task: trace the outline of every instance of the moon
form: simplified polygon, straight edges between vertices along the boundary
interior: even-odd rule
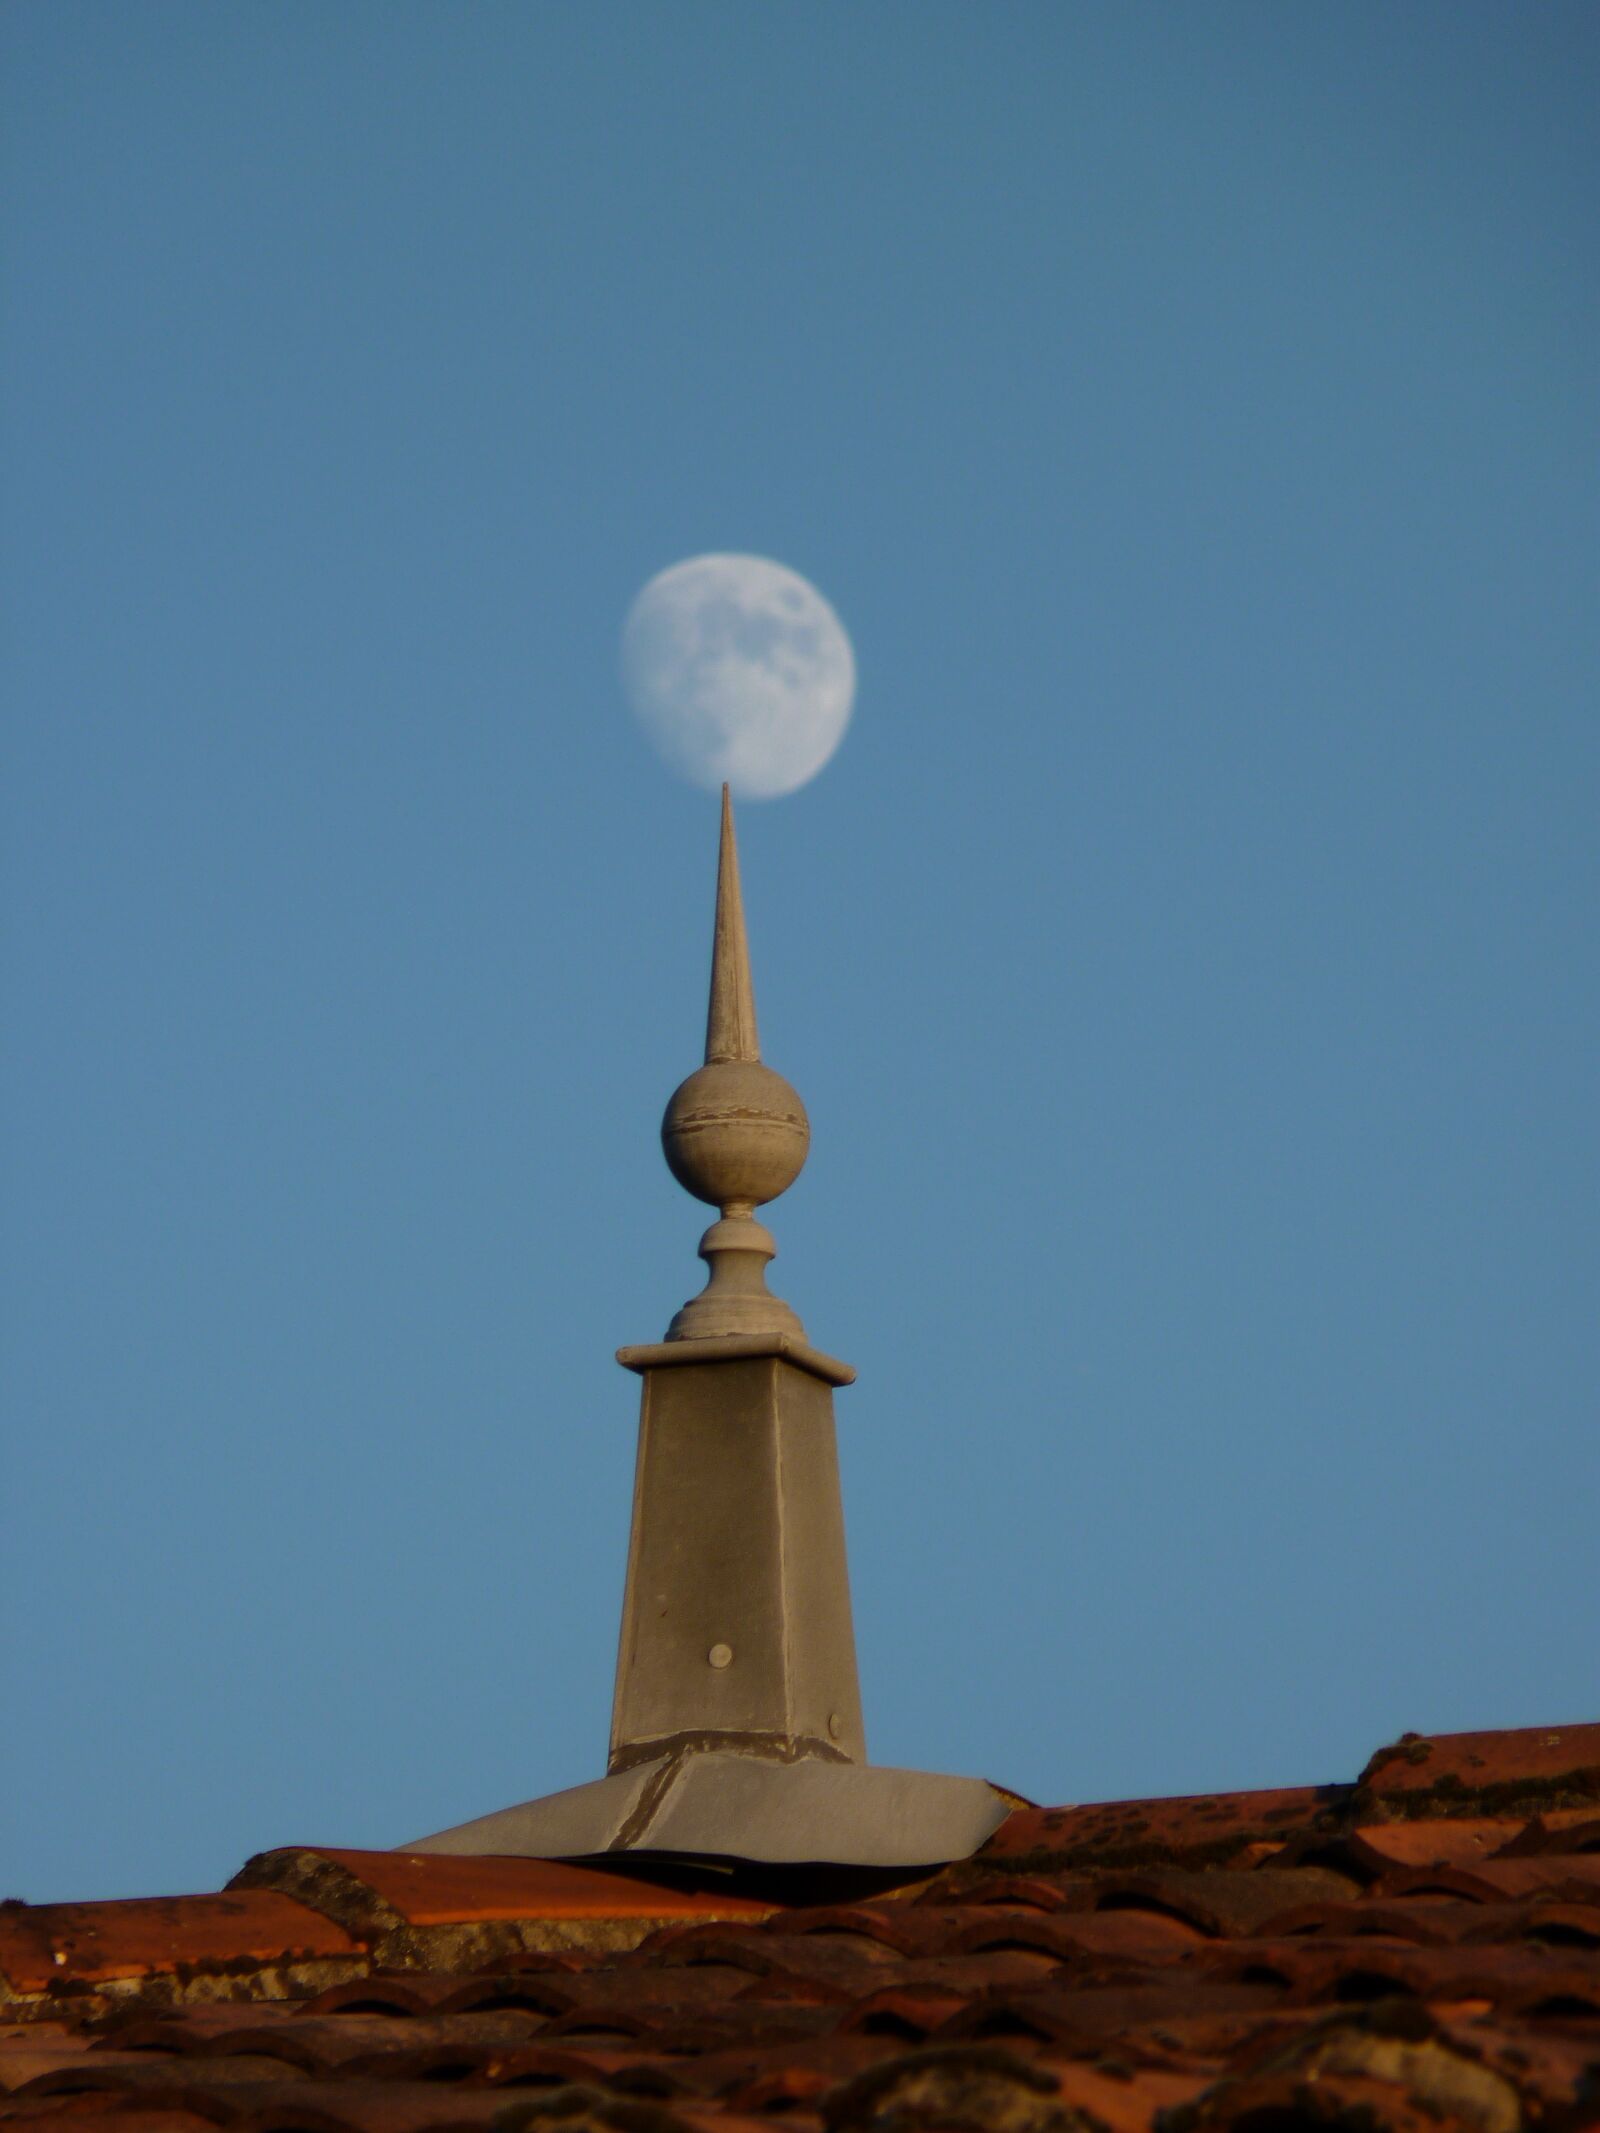
[[[632,708],[654,746],[672,767],[692,782],[714,788],[726,780],[740,796],[767,798],[790,793],[815,776],[833,756],[849,723],[857,676],[850,640],[832,607],[804,577],[775,561],[741,554],[706,554],[674,564],[651,579],[632,602],[623,630],[621,672]]]

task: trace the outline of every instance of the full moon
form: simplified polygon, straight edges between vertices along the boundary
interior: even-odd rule
[[[779,563],[747,555],[709,554],[675,564],[648,581],[625,619],[622,648],[623,679],[634,712],[661,756],[690,781],[713,788],[726,780],[742,797],[775,797],[796,790],[824,767],[840,743],[850,716],[857,678],[851,644],[833,608],[807,580]]]

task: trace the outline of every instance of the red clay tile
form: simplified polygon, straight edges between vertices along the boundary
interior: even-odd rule
[[[80,2043],[86,2048],[91,2040],[84,2034],[81,2008],[63,2007],[44,2013],[32,2011],[21,2019],[7,2021],[0,2018],[0,2052],[15,2044],[38,2049],[47,2043],[59,2044],[64,2050]]]
[[[357,1943],[336,1924],[288,1897],[263,1890],[228,1894],[29,1907],[20,1919],[14,1911],[0,1921],[0,1969],[17,1992],[40,1993],[56,1985],[142,1977],[164,1972],[230,1968],[241,1971],[273,1964],[358,1955]]]
[[[435,2051],[457,2055],[465,2066],[526,2044],[544,2032],[547,2024],[542,2016],[503,2010],[494,2012],[427,2017],[336,2016],[259,2028],[242,2023],[210,2048],[265,2055],[312,2073],[348,2067],[356,2070],[402,2052]]]
[[[604,2037],[627,2041],[652,2038],[659,2027],[647,2011],[601,2006],[580,2006],[546,2024],[543,2036],[554,2044],[565,2036]]]
[[[1097,2050],[1130,2043],[1141,2031],[1173,2021],[1202,2019],[1221,2024],[1227,2032],[1256,2025],[1278,2007],[1283,1987],[1204,1975],[1179,1980],[1166,1973],[1149,1982],[1079,1986],[1071,1982],[1051,1981],[1029,1989],[987,1995],[944,2026],[941,2038],[1007,2039],[1032,2037],[1041,2044],[1056,2043]]]
[[[1064,1908],[1069,1898],[1058,1881],[1036,1876],[986,1874],[980,1879],[955,1887],[942,1888],[935,1882],[913,1899],[918,1906],[946,1907],[952,1904],[1029,1908],[1044,1912],[1052,1912]]]
[[[1409,1734],[1373,1755],[1357,1783],[1363,1796],[1397,1800],[1420,1794],[1455,1794],[1466,1799],[1485,1793],[1503,1793],[1508,1799],[1547,1791],[1552,1807],[1578,1805],[1583,1798],[1600,1798],[1600,1724],[1427,1736]]]
[[[1058,1809],[1036,1808],[1013,1813],[977,1854],[974,1866],[991,1868],[1007,1861],[1112,1866],[1168,1861],[1188,1866],[1222,1862],[1253,1841],[1279,1842],[1319,1823],[1337,1808],[1350,1788],[1329,1787],[1178,1797]]]
[[[961,1926],[950,1941],[956,1951],[977,1953],[1018,1949],[1042,1953],[1058,1962],[1069,1962],[1087,1956],[1159,1963],[1178,1959],[1207,1937],[1199,1926],[1166,1910],[1130,1907],[1089,1914],[1075,1913],[1045,1917],[1025,1912],[984,1916],[980,1923]]]
[[[341,1884],[328,1877],[329,1900],[336,1902],[367,1892],[375,1924],[402,1922],[413,1927],[516,1920],[761,1919],[775,1907],[716,1886],[698,1889],[672,1885],[683,1877],[656,1879],[644,1873],[541,1860],[286,1847],[253,1859],[232,1886],[287,1885],[309,1902],[318,1895],[317,1866],[330,1867],[346,1878]]]
[[[739,2113],[726,2104],[711,2104],[681,2083],[673,2082],[663,2097],[653,2087],[637,2091],[607,2080],[602,2068],[593,2075],[570,2084],[553,2084],[542,2076],[501,2084],[488,2091],[499,2105],[495,2121],[503,2133],[516,2133],[523,2127],[571,2129],[571,2133],[697,2133],[697,2129],[715,2129],[715,2133],[752,2133],[763,2121]],[[518,2094],[524,2087],[532,2091],[526,2097]],[[808,2123],[802,2111],[797,2123]]]
[[[1600,1990],[1600,1968],[1565,1951],[1530,1945],[1488,1948],[1471,1943],[1425,1946],[1365,1938],[1338,1941],[1309,1939],[1254,1943],[1217,1950],[1204,1968],[1240,1978],[1276,1973],[1297,1998],[1337,2006],[1360,2006],[1398,1994],[1450,2002],[1477,2000],[1488,2006],[1519,2008],[1562,1996],[1580,2000]]]
[[[767,1934],[781,1938],[797,1935],[824,1935],[860,1944],[866,1953],[912,1954],[936,1944],[940,1936],[938,1927],[919,1906],[893,1903],[861,1904],[794,1909],[773,1914],[765,1925]]]
[[[30,2048],[25,2045],[12,2045],[0,2052],[0,2091],[9,2096],[52,2075],[70,2074],[88,2065],[92,2078],[96,2068],[100,2070],[102,2086],[113,2085],[115,2068],[120,2064],[147,2066],[150,2062],[131,2053],[87,2055],[85,2039],[79,2039],[76,2048],[59,2044]],[[91,2077],[89,2088],[95,2087]]]
[[[1467,1865],[1493,1856],[1511,1844],[1527,1826],[1525,1818],[1466,1817],[1362,1824],[1349,1831],[1344,1839],[1355,1865],[1380,1875],[1394,1868],[1412,1868],[1439,1865]]]
[[[1541,1894],[1524,1904],[1499,1908],[1491,1921],[1486,1921],[1481,1907],[1477,1910],[1474,1922],[1467,1925],[1461,1938],[1478,1942],[1534,1941],[1546,1946],[1600,1952],[1600,1903],[1576,1903],[1549,1899]]]
[[[375,2014],[400,2017],[430,2013],[462,1991],[462,1980],[456,1975],[433,1976],[423,1973],[403,1974],[376,1969],[365,1976],[336,1984],[297,2006],[294,2012],[306,2018],[335,2014],[356,2016]]]
[[[1260,1939],[1384,1937],[1422,1945],[1444,1945],[1466,1937],[1484,1920],[1484,1907],[1479,1903],[1370,1898],[1359,1901],[1327,1902],[1292,1907],[1260,1922]],[[1496,1937],[1517,1938],[1508,1928],[1504,1907],[1494,1911]]]
[[[1384,1894],[1395,1897],[1435,1893],[1486,1902],[1513,1901],[1539,1894],[1562,1895],[1577,1901],[1591,1900],[1600,1890],[1600,1856],[1544,1854],[1531,1857],[1496,1857],[1474,1865],[1397,1871],[1384,1877],[1380,1887]]]
[[[610,1968],[560,1976],[514,1974],[476,1978],[461,1984],[440,2005],[439,2012],[493,2011],[502,2008],[524,2008],[554,2019],[588,2009],[614,2008],[654,2018],[673,2017],[718,2006],[750,1984],[750,1973],[722,1966],[691,1966],[661,1972]]]
[[[860,1936],[814,1935],[775,1936],[731,1926],[665,1928],[622,1960],[622,1967],[660,1966],[666,1968],[712,1963],[743,1969],[756,1977],[779,1976],[837,1998],[852,1997],[854,1987],[863,1979],[873,1979],[880,1966],[892,1960],[890,1952]]]
[[[42,1991],[55,1973],[54,1952],[39,1909],[13,1899],[0,1904],[0,1973],[16,1993],[35,1993]]]
[[[1275,1913],[1310,1902],[1345,1900],[1357,1892],[1352,1880],[1319,1866],[1280,1870],[1270,1866],[1241,1873],[1166,1867],[1136,1874],[1110,1874],[1098,1877],[1091,1898],[1095,1912],[1138,1911],[1175,1918],[1207,1936],[1229,1937],[1250,1932]]]
[[[1573,1855],[1600,1852],[1600,1817],[1584,1808],[1554,1811],[1532,1818],[1503,1850],[1506,1856],[1534,1855],[1551,1852]]]
[[[136,1998],[127,2007],[113,2007],[81,2041],[94,2052],[146,2051],[185,2054],[207,2052],[243,2028],[260,2029],[295,2026],[303,2003],[252,1999],[185,2006],[173,2011],[152,2012]]]
[[[18,2102],[48,2098],[134,2097],[149,2106],[166,2099],[183,2108],[186,2100],[236,2087],[303,2078],[271,2059],[246,2056],[176,2056],[156,2054],[85,2055],[75,2063],[44,2073],[14,2092]]]
[[[1192,2101],[1207,2085],[1205,2078],[1190,2072],[1151,2068],[1109,2070],[1075,2061],[1057,2060],[1045,2053],[1035,2063],[1039,2070],[1053,2075],[1058,2084],[1059,2100],[1064,2107],[1082,2114],[1082,2123],[1106,2129],[1106,2133],[1147,2133],[1162,2112],[1175,2111]]]
[[[953,1985],[912,1984],[888,1986],[865,1996],[850,2007],[838,2025],[839,2031],[900,2038],[907,2043],[920,2043],[967,2005],[966,1996]]]
[[[142,2133],[214,2133],[221,2115],[213,2109],[204,2114],[161,2105],[145,2106],[114,2098],[69,2102],[47,2098],[34,2103],[11,2103],[5,2109],[4,2124],[46,2133],[49,2128],[72,2129],[72,2133]]]
[[[877,2064],[904,2053],[907,2044],[899,2037],[858,2033],[833,2033],[774,2046],[749,2042],[731,2048],[707,2051],[696,2060],[681,2059],[671,2062],[672,2071],[705,2103],[718,2102],[738,2110],[760,2108],[751,2095],[775,2075],[783,2081],[788,2104],[819,2096]],[[805,2088],[791,2081],[796,2074],[806,2078]],[[666,2071],[658,2061],[649,2071]]]
[[[1039,1948],[1007,1947],[924,1958],[882,1974],[881,1985],[933,1991],[955,1991],[968,2003],[993,1993],[1015,1989],[1028,1989],[1063,1970],[1060,1956]],[[1124,1975],[1130,1967],[1126,1961],[1086,1954],[1073,1960],[1074,1976]]]
[[[586,1982],[581,1973],[515,1972],[482,1974],[461,1982],[446,1978],[438,1981],[443,1991],[431,2011],[438,2014],[509,2011],[519,2012],[550,2019],[568,2012],[580,2002]]]
[[[142,2015],[97,1997],[25,2004],[80,2012],[0,2034],[0,2118],[66,2133],[190,2133],[209,2122],[232,2133],[445,2133],[498,2121],[498,2133],[589,2133],[749,2133],[781,2114],[793,2133],[919,2133],[936,2125],[965,2133],[1150,2133],[1158,2116],[1182,2108],[1185,2130],[1316,2126],[1493,2133],[1512,2109],[1551,2133],[1577,2133],[1600,2059],[1600,1820],[1581,1759],[1551,1776],[1543,1737],[1480,1736],[1377,1762],[1367,1786],[1014,1814],[982,1857],[888,1896],[814,1882],[815,1905],[783,1908],[684,1874],[336,1851],[267,1854],[223,1902],[289,1902],[289,1915],[334,1935],[346,1963],[388,1965],[296,2003],[158,2007],[189,1975],[169,1948]],[[48,1912],[0,1911],[0,1947],[29,1978],[57,1971]],[[252,1996],[315,1982],[238,1949],[192,1989]],[[553,1939],[561,1954],[539,1952],[538,1926],[586,1922],[645,1931]]]
[[[343,2080],[339,2083],[242,2089],[226,2099],[239,2114],[227,2122],[238,2133],[477,2133],[477,2129],[494,2125],[507,2103],[501,2091],[429,2082],[391,2082]]]
[[[789,2044],[832,2033],[840,2024],[842,2004],[819,2001],[772,1999],[753,2001],[742,1997],[681,2028],[665,2022],[651,2031],[650,2050],[717,2050],[743,2046]]]
[[[834,2090],[837,2084],[831,2073],[818,2068],[788,2064],[757,2076],[731,2098],[730,2102],[747,2113],[763,2116],[782,2111],[792,2123],[797,2107],[818,2103]]]
[[[522,2052],[536,2048],[525,2041],[496,2048],[443,2037],[401,2043],[351,2061],[339,2069],[338,2080],[425,2081],[438,2084],[465,2084],[475,2087],[501,2080],[505,2067]],[[635,2065],[633,2053],[622,2050],[579,2046],[575,2062],[585,2070],[569,2078],[600,2079],[606,2065],[625,2069]]]
[[[499,2088],[557,2088],[576,2083],[609,2086],[632,2075],[637,2083],[638,2071],[646,2062],[630,2050],[574,2042],[526,2043],[486,2059],[483,2078]],[[634,2093],[679,2094],[684,2085],[665,2075],[634,2087]]]

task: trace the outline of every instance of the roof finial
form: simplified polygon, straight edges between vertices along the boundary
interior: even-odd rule
[[[760,1062],[760,1053],[729,784],[722,784],[721,827],[712,967],[705,1048],[705,1062]]]
[[[789,1870],[832,1864],[914,1876],[978,1849],[1015,1803],[985,1783],[867,1764],[849,1597],[832,1396],[855,1372],[810,1346],[796,1315],[765,1289],[765,1269],[776,1248],[753,1211],[792,1184],[806,1157],[810,1129],[799,1096],[759,1058],[731,810],[725,788],[706,1060],[673,1094],[661,1127],[666,1158],[681,1184],[722,1211],[699,1245],[711,1271],[705,1289],[678,1312],[664,1341],[618,1350],[618,1360],[643,1378],[632,1522],[607,1777],[440,1833],[406,1850],[580,1860],[640,1851],[673,1860],[758,1861]]]
[[[704,1065],[679,1086],[668,1105],[662,1124],[663,1152],[676,1179],[688,1192],[720,1209],[722,1218],[706,1232],[698,1249],[712,1270],[705,1289],[675,1316],[667,1337],[673,1340],[775,1332],[803,1335],[797,1314],[765,1289],[765,1265],[777,1252],[769,1232],[754,1219],[754,1208],[781,1195],[799,1174],[809,1147],[809,1125],[803,1104],[791,1085],[761,1062],[729,787],[724,784],[712,968]]]

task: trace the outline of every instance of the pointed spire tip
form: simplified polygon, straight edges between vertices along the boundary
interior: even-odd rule
[[[721,827],[712,967],[705,1054],[707,1064],[719,1061],[757,1062],[760,1058],[747,936],[742,901],[730,787],[722,784]]]

